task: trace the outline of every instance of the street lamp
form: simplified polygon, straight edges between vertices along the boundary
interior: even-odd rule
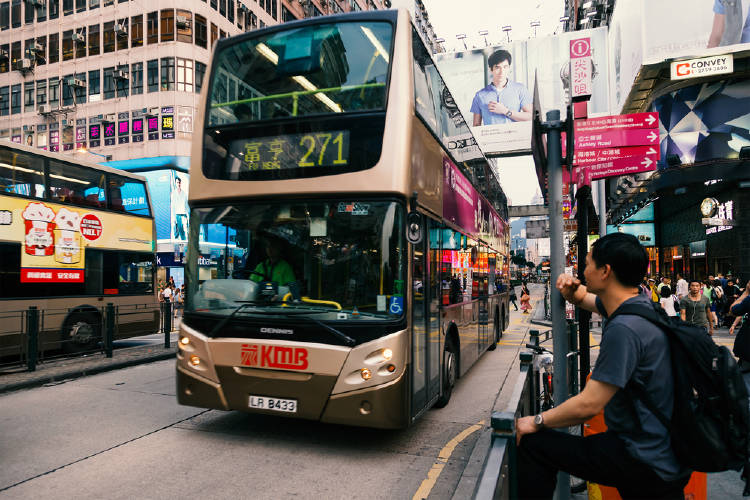
[[[530,24],[530,28],[531,26],[534,30],[534,37],[538,36],[537,35],[537,28],[541,25],[540,21],[536,20],[538,21],[531,21]]]
[[[501,30],[506,33],[507,41],[510,42],[510,33],[512,30],[512,26],[508,25],[501,27]]]
[[[466,37],[466,34],[460,33],[461,34],[457,34],[456,37],[457,39],[462,41],[465,49],[468,50],[468,48],[465,41]]]
[[[111,161],[112,159],[112,155],[106,155],[91,151],[85,148],[81,148],[76,150],[77,153],[87,153],[98,156],[105,159],[105,161]]]
[[[478,34],[484,37],[485,45],[486,46],[488,46],[487,38],[488,32],[488,30],[479,30]]]

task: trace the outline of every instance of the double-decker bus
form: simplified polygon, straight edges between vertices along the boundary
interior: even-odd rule
[[[390,10],[311,19],[258,30],[217,43],[203,100],[205,107],[192,151],[186,301],[177,357],[178,403],[192,406],[279,415],[368,427],[404,428],[430,407],[447,405],[455,382],[489,349],[493,349],[508,323],[509,236],[506,200],[494,172],[478,147],[406,11]],[[198,265],[198,261],[221,234],[224,238],[216,274]]]
[[[5,141],[0,141],[0,357],[11,357],[21,352],[22,333],[26,331],[25,313],[31,305],[39,309],[40,348],[44,350],[62,349],[71,352],[93,349],[101,339],[106,304],[113,303],[116,312],[115,337],[120,338],[156,332],[159,319],[158,303],[154,288],[155,230],[147,185],[143,177],[59,154]]]

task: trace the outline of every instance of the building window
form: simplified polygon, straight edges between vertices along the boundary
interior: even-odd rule
[[[59,16],[59,0],[48,0],[49,8],[49,19],[57,19]]]
[[[9,58],[8,57],[4,58],[0,58],[0,73],[7,73],[10,69]],[[10,49],[10,44],[5,44],[0,45],[0,50],[7,54]]]
[[[110,53],[115,51],[116,37],[114,30],[114,21],[110,21],[103,24],[103,53]]]
[[[128,18],[123,18],[125,19],[121,19],[116,23],[119,30],[116,34],[116,38],[117,50],[128,50],[128,32],[129,22]]]
[[[47,41],[46,34],[37,38],[36,42],[40,47],[42,49],[35,54],[36,62],[37,65],[45,65],[47,57],[46,51],[47,47]]]
[[[70,74],[63,77],[62,86],[62,96],[63,106],[72,106],[74,102],[73,98],[72,85],[71,85],[74,75]]]
[[[86,79],[86,72],[75,74],[75,78],[80,85],[76,85],[74,88],[75,104],[81,104],[86,103],[87,90]]]
[[[129,91],[129,83],[128,64],[117,66],[117,70],[126,78],[115,78],[117,98],[128,97]]]
[[[37,22],[47,21],[46,20],[47,16],[47,7],[44,3],[42,6],[38,8],[37,13]]]
[[[101,100],[100,89],[100,69],[89,71],[88,76],[89,98],[89,102],[95,102]]]
[[[130,78],[131,84],[131,94],[136,95],[143,94],[143,63],[141,62],[131,64]]]
[[[193,92],[193,60],[188,59],[177,58],[177,92]]]
[[[103,96],[105,100],[114,98],[115,94],[114,67],[103,68]]]
[[[193,43],[192,17],[192,12],[185,10],[176,10],[177,41],[188,43]]]
[[[104,0],[103,6],[106,7],[106,6],[110,6],[114,4],[114,0]]]
[[[206,18],[202,16],[195,14],[195,44],[203,48],[207,48],[208,37],[207,34],[207,27]]]
[[[11,114],[21,114],[21,84],[15,84],[17,85],[12,85],[11,90]]]
[[[21,44],[20,40],[15,42],[12,42],[11,47],[11,54],[10,52],[11,60],[11,64],[14,68],[19,59],[21,59]]]
[[[282,22],[288,22],[292,21],[297,20],[296,16],[285,6],[282,5]]]
[[[9,115],[9,86],[0,87],[0,116],[5,116]]]
[[[89,10],[99,8],[100,2],[100,0],[89,0]]]
[[[73,14],[74,9],[73,0],[63,0],[63,13],[65,16]]]
[[[76,0],[76,12],[84,12],[86,9],[86,1],[88,0]]]
[[[68,30],[63,33],[63,40],[62,47],[63,53],[62,60],[65,61],[74,59],[74,54],[73,30]]]
[[[53,109],[57,109],[59,106],[59,80],[57,77],[49,78],[49,90],[48,94],[50,107]]]
[[[47,84],[47,79],[43,80],[36,81],[36,99],[37,107],[41,105],[46,104]]]
[[[161,11],[161,41],[164,42],[169,41],[173,41],[175,33],[174,18],[174,9],[166,9]]]
[[[227,19],[232,23],[234,22],[235,14],[235,4],[234,0],[228,0],[228,4]]]
[[[143,16],[141,15],[131,17],[131,48],[140,47],[143,45]]]
[[[30,82],[24,82],[24,112],[30,112],[34,111],[35,101],[35,94],[34,81]]]
[[[30,2],[26,2],[25,5],[25,14],[24,18],[25,24],[32,24],[34,21],[34,16],[36,8],[36,7],[31,4]]]
[[[77,34],[82,35],[83,39],[82,41],[75,41],[74,44],[75,48],[76,58],[85,58],[87,49],[86,34],[86,27],[83,27],[76,30]]]
[[[101,42],[100,37],[100,28],[99,24],[89,25],[88,42],[88,50],[89,56],[99,55],[100,51],[100,46]]]
[[[218,28],[215,24],[211,23],[211,47],[213,47],[215,42],[218,38]]]
[[[217,0],[211,0],[210,2],[210,6],[215,10],[217,10],[218,6],[217,4]]]
[[[59,60],[59,33],[51,33],[49,36],[49,42],[48,59],[49,63],[57,63]]]
[[[195,64],[195,89],[196,93],[200,93],[202,88],[203,83],[206,70],[206,65],[200,62],[196,61]]]
[[[222,16],[226,17],[227,5],[227,0],[219,0],[219,12]]]
[[[221,39],[226,38],[227,35],[226,34],[223,30],[220,30],[220,34],[219,38]]]
[[[148,92],[150,93],[159,91],[159,73],[158,60],[154,59],[147,62],[147,78]]]
[[[147,14],[147,43],[150,44],[158,43],[159,40],[158,35],[158,12],[151,12]]]
[[[0,30],[6,30],[10,28],[10,1],[0,3]]]
[[[169,57],[165,58],[161,58],[161,82],[160,91],[170,91],[174,90],[175,84],[175,61],[173,57]]]
[[[13,0],[11,8],[11,24],[13,28],[20,27],[21,25],[21,0]]]

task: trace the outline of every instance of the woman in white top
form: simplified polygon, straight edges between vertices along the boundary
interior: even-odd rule
[[[660,292],[660,302],[661,306],[666,312],[668,316],[677,316],[678,314],[675,308],[675,304],[676,296],[673,295],[669,286],[663,286]]]

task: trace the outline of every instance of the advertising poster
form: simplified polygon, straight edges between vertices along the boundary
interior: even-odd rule
[[[568,71],[570,58],[570,40],[590,37],[594,64],[593,95],[589,105],[589,113],[603,113],[609,110],[609,86],[606,80],[607,68],[607,28],[593,29],[521,41],[460,52],[439,54],[435,56],[439,71],[451,92],[452,96],[484,153],[491,155],[514,154],[531,152],[531,128],[534,78],[538,78],[540,95],[543,106],[543,115],[547,110],[564,108],[569,100],[561,75],[561,71]]]
[[[618,226],[611,225],[607,225],[607,235],[616,232],[621,232],[635,236],[643,246],[648,247],[655,246],[655,229],[653,223],[625,223]]]
[[[9,215],[9,224],[0,224],[0,240],[21,242],[21,283],[47,283],[84,282],[86,248],[104,248],[152,252],[153,244],[151,221],[122,215],[88,210],[81,208],[17,198],[1,197],[0,202],[0,211]]]
[[[23,144],[32,147],[34,146],[34,132],[32,131],[24,131],[24,135]]]
[[[188,194],[189,184],[188,175],[172,171],[172,189],[170,195],[171,219],[171,236],[173,240],[180,242],[186,242],[189,226],[189,220]]]
[[[659,112],[661,155],[660,168],[668,168],[667,161],[668,155],[677,155],[684,165],[719,159],[737,159],[741,148],[750,145],[750,81],[729,79],[722,81],[689,86],[663,96],[655,100],[651,110]]]

